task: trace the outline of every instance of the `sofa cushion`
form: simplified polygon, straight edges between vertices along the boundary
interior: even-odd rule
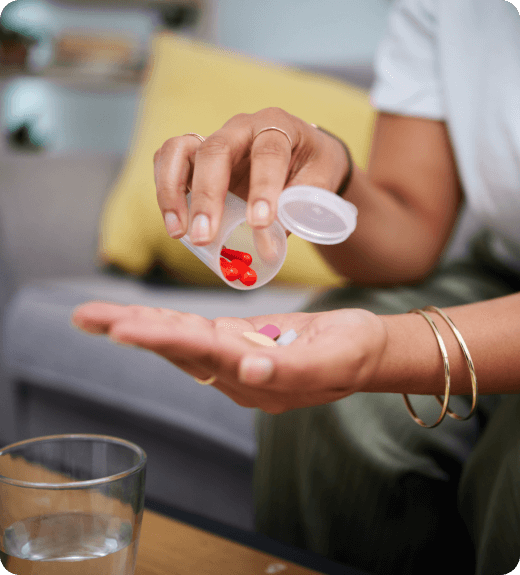
[[[168,425],[252,458],[256,450],[252,425],[253,411],[239,406],[212,386],[200,386],[187,374],[157,355],[137,348],[116,345],[104,337],[89,335],[74,328],[69,319],[75,306],[93,299],[170,308],[195,313],[212,319],[219,316],[246,317],[250,315],[295,311],[303,306],[315,292],[311,290],[293,290],[269,288],[247,292],[225,289],[153,288],[125,279],[91,278],[38,283],[22,288],[9,305],[5,319],[4,354],[11,379],[84,398]]]
[[[13,283],[18,286],[37,279],[94,274],[96,270],[95,258],[97,241],[96,230],[104,201],[121,167],[123,158],[117,154],[84,153],[52,154],[44,152],[36,155],[20,154],[0,154],[1,191],[0,196],[0,216],[3,226],[3,234],[0,244],[0,251],[9,260]],[[0,274],[5,274],[5,268],[1,267]]]
[[[173,240],[167,235],[157,203],[152,161],[154,153],[169,138],[191,132],[207,135],[222,127],[225,122],[238,113],[251,113],[270,106],[279,107],[307,121],[321,126],[340,136],[348,143],[355,161],[363,168],[367,162],[375,114],[366,92],[329,77],[265,63],[171,34],[163,33],[154,38],[151,72],[143,93],[140,111],[128,160],[106,205],[101,225],[99,251],[103,260],[136,275],[144,274],[154,265],[163,264],[176,279],[189,283],[220,286],[223,282],[178,240]],[[290,235],[286,260],[273,282],[295,284],[333,286],[345,284],[345,279],[334,272],[312,244],[296,236]]]

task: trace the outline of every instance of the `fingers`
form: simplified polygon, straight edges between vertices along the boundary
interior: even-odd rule
[[[217,234],[222,216],[225,198],[228,190],[232,169],[237,158],[246,153],[247,145],[247,133],[243,125],[236,128],[224,128],[213,134],[200,146],[195,159],[190,212],[190,222],[189,233],[191,241],[196,245],[205,245],[211,242]]]
[[[284,314],[254,318],[254,322],[239,318],[220,318],[209,320],[200,316],[169,309],[140,306],[125,306],[103,302],[92,302],[75,308],[72,320],[75,325],[92,333],[104,333],[118,343],[137,346],[160,355],[190,375],[202,379],[215,375],[217,379],[213,385],[240,405],[247,407],[258,407],[270,413],[281,413],[288,410],[337,400],[346,394],[342,381],[351,381],[349,359],[341,352],[342,362],[337,362],[337,345],[343,338],[333,331],[323,334],[318,327],[312,327],[318,314]],[[257,330],[270,322],[284,331],[292,327],[304,333],[288,349],[283,347],[263,347],[242,336],[243,331]],[[332,387],[324,385],[336,371],[338,385]]]
[[[168,139],[154,155],[154,177],[158,204],[164,219],[166,229],[171,238],[178,239],[187,233],[189,217],[186,196],[192,173],[195,154],[201,143],[196,137],[189,135]]]
[[[290,166],[293,148],[295,144],[291,134],[296,138],[298,134],[294,126],[289,124],[288,119],[283,114],[274,125],[282,131],[271,129],[261,129],[253,135],[251,151],[250,186],[248,201],[247,220],[250,226],[254,228],[265,228],[272,224],[277,214],[278,199],[285,186]]]
[[[213,241],[220,227],[226,194],[230,190],[247,200],[247,222],[257,230],[268,227],[276,219],[279,196],[287,185],[305,184],[335,190],[348,167],[343,148],[335,139],[303,121],[278,108],[269,108],[253,114],[240,114],[232,118],[219,130],[210,135],[202,142],[192,134],[169,139],[154,156],[154,173],[157,190],[157,198],[169,236],[179,238],[188,232],[193,245],[207,245]],[[186,200],[188,186],[192,192],[189,214]]]
[[[98,301],[83,304],[75,308],[71,316],[71,321],[74,326],[89,333],[96,334],[107,334],[110,325],[118,320],[128,316],[132,312],[129,306],[123,306],[106,302]]]
[[[292,149],[291,143],[298,140],[297,120],[284,111],[273,108],[253,114],[241,114],[234,117],[219,130],[207,138],[197,151],[194,167],[190,213],[190,240],[197,245],[205,245],[213,241],[219,229],[226,195],[230,187],[230,182],[237,184],[249,183],[247,220],[251,226],[263,228],[271,224],[276,216],[277,199],[284,187],[291,159]],[[283,133],[275,130],[262,131],[268,126],[279,126]]]
[[[154,156],[154,173],[157,191],[157,198],[169,236],[179,238],[187,232],[194,245],[206,245],[214,240],[220,226],[226,196],[231,183],[247,193],[250,189],[248,220],[251,225],[261,227],[269,226],[276,216],[277,199],[284,187],[291,160],[291,142],[295,145],[299,139],[298,120],[282,110],[272,108],[253,114],[240,114],[232,118],[220,129],[201,142],[194,136],[185,135],[168,140]],[[192,191],[189,215],[185,197],[189,185]],[[288,135],[274,130],[261,131],[269,126],[277,126]]]
[[[237,368],[241,355],[258,347],[240,336],[245,331],[252,330],[251,323],[239,318],[219,318],[214,321],[196,315],[163,308],[153,308],[142,306],[126,306],[104,302],[90,302],[77,307],[72,314],[72,323],[84,331],[95,334],[105,334],[118,343],[137,346],[157,353],[174,363],[195,377],[204,378],[215,374],[236,380]]]

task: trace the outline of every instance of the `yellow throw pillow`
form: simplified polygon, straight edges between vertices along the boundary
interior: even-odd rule
[[[342,138],[350,147],[354,159],[362,168],[367,163],[375,113],[370,106],[367,93],[330,78],[261,62],[169,33],[162,33],[154,38],[149,75],[141,99],[140,110],[128,159],[104,208],[100,230],[99,254],[103,262],[112,264],[132,274],[143,275],[159,264],[175,278],[192,284],[222,286],[223,282],[179,241],[171,239],[166,233],[157,203],[153,173],[153,154],[168,138],[190,132],[209,135],[238,113],[251,113],[275,105],[304,120],[321,126]],[[289,238],[287,259],[273,282],[322,286],[341,286],[345,280],[331,269],[312,244],[292,234]]]

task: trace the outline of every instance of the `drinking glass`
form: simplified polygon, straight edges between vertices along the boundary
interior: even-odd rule
[[[135,566],[144,505],[146,462],[146,454],[140,447],[126,440],[107,436],[86,434],[82,435],[54,435],[22,441],[0,449],[0,560],[7,571],[20,575],[133,575]]]

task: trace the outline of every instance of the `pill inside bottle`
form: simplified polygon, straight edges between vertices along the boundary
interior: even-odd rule
[[[203,246],[193,245],[188,233],[179,240],[227,284],[237,290],[250,290],[258,288],[270,282],[280,271],[287,253],[287,239],[284,227],[277,219],[269,226],[261,230],[252,229],[247,222],[246,213],[247,205],[245,201],[228,191],[225,200],[225,205],[217,235],[212,242]],[[191,208],[191,191],[186,196],[188,207]],[[236,262],[231,266],[226,263]],[[238,271],[240,277],[236,277]]]
[[[220,257],[233,257],[229,262],[231,266],[225,263],[221,268],[226,282],[231,284],[238,289],[251,289],[263,285],[272,279],[278,272],[285,258],[286,250],[285,233],[280,225],[279,231],[271,229],[257,230],[250,227],[247,222],[243,222],[234,229],[229,236],[224,239]],[[233,268],[238,270],[240,277],[235,280],[223,270]],[[223,262],[219,258],[219,263]]]

